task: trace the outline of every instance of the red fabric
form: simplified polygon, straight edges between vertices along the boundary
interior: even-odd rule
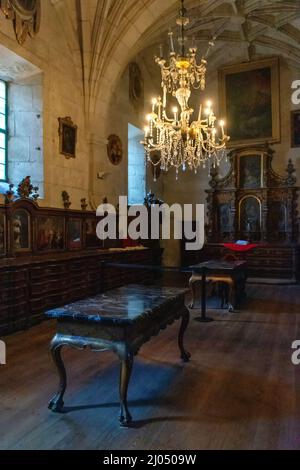
[[[233,251],[242,252],[250,251],[251,250],[259,246],[258,244],[252,244],[250,243],[246,245],[239,245],[235,243],[224,243],[223,246]]]
[[[133,240],[128,237],[127,239],[123,239],[122,242],[122,248],[132,247],[136,247],[140,245],[140,242],[137,240]]]

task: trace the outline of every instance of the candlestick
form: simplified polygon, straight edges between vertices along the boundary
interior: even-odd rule
[[[163,48],[161,44],[160,47],[160,58],[163,58]]]
[[[174,117],[174,121],[177,123],[178,112],[178,108],[176,107],[173,108]]]
[[[166,100],[167,90],[165,86],[164,85],[163,92],[163,107],[165,110],[166,106]]]
[[[202,104],[200,104],[198,117],[198,121],[201,121],[202,109]]]
[[[157,99],[155,98],[153,98],[152,101],[152,113],[156,112],[155,111],[155,107],[157,103]]]
[[[170,38],[170,52],[173,53],[175,52],[173,38],[173,32],[170,30],[168,34]]]
[[[222,138],[223,138],[225,134],[224,131],[224,124],[225,124],[223,120],[221,120],[219,124],[220,124],[222,133]]]

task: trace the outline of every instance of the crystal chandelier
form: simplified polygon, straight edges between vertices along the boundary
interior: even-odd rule
[[[217,120],[212,108],[212,104],[209,100],[203,110],[200,104],[197,120],[192,121],[193,110],[188,103],[191,96],[191,89],[205,89],[205,79],[207,62],[205,58],[201,59],[200,65],[197,65],[196,56],[197,48],[192,46],[186,54],[185,45],[185,26],[189,23],[184,6],[184,0],[180,0],[182,4],[177,24],[181,26],[181,36],[180,40],[181,50],[178,55],[175,51],[173,37],[173,33],[169,32],[170,40],[170,61],[168,66],[162,56],[162,49],[159,57],[155,59],[161,68],[163,96],[158,98],[154,98],[152,102],[152,112],[147,116],[148,124],[145,128],[145,139],[142,143],[145,149],[147,158],[155,167],[159,165],[162,170],[167,171],[172,167],[176,169],[176,178],[181,167],[183,171],[187,168],[196,172],[199,167],[205,168],[207,160],[211,161],[213,166],[218,165],[221,159],[225,154],[226,144],[230,139],[224,132],[224,121],[220,121],[216,127]],[[176,98],[180,107],[172,107],[173,116],[169,117],[167,111],[167,97],[168,93]],[[214,44],[210,41],[209,48]],[[156,158],[151,158],[155,152]]]

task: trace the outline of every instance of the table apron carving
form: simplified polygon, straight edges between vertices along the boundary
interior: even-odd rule
[[[81,350],[88,348],[94,352],[113,351],[120,359],[120,381],[119,385],[120,401],[120,425],[127,428],[132,421],[127,402],[127,394],[134,358],[143,344],[175,321],[181,319],[178,337],[178,343],[181,359],[185,362],[189,362],[190,354],[185,350],[183,342],[185,332],[189,322],[189,312],[184,303],[184,294],[181,293],[173,303],[174,309],[168,308],[173,305],[162,301],[160,307],[154,307],[152,315],[149,311],[144,315],[140,315],[135,322],[123,324],[117,321],[110,324],[78,321],[77,317],[64,319],[62,315],[58,320],[57,327],[58,331],[52,340],[50,346],[51,355],[59,376],[59,390],[49,403],[49,409],[55,412],[62,412],[64,405],[63,399],[67,385],[67,377],[65,367],[61,355],[62,348],[67,346]],[[51,310],[47,316],[58,316],[57,312],[52,315]],[[151,287],[146,288],[151,291]]]

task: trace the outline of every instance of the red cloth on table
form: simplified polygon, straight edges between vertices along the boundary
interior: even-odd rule
[[[132,239],[128,237],[127,239],[123,239],[122,242],[122,248],[133,247],[135,247],[140,246],[140,242],[137,240],[132,240]]]
[[[223,246],[233,251],[242,252],[250,251],[251,250],[259,246],[258,244],[252,244],[250,243],[246,245],[239,245],[235,243],[223,243]]]

